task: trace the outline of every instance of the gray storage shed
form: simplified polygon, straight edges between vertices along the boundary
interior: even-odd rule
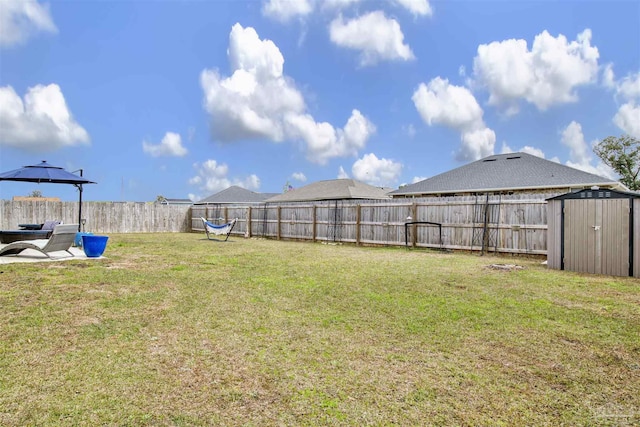
[[[548,199],[548,233],[547,242],[548,268],[607,275],[640,277],[640,194],[607,189],[592,188],[565,194]]]

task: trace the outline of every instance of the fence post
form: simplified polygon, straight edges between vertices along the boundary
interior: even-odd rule
[[[412,232],[411,241],[412,247],[415,248],[417,244],[417,224],[412,224],[412,229],[411,234]],[[410,209],[411,217],[413,218],[412,221],[419,221],[417,214],[417,205],[415,202],[411,205]]]
[[[361,206],[359,203],[356,207],[356,222],[355,226],[356,226],[355,232],[356,238],[356,245],[360,245],[361,233],[360,227],[361,219]]]
[[[317,205],[314,204],[312,207],[312,242],[315,242],[317,237],[316,233],[317,213]]]
[[[394,239],[390,242],[384,239],[388,222],[382,217],[385,209],[394,211],[392,223],[402,223],[409,213],[415,221],[434,219],[442,223],[443,237],[451,249],[469,249],[480,252],[489,248],[487,238],[494,235],[482,231],[497,228],[497,252],[544,254],[547,243],[547,215],[545,197],[558,194],[527,195],[502,198],[499,210],[495,203],[486,204],[486,197],[479,198],[476,204],[473,196],[450,198],[428,198],[412,200],[394,200],[384,203],[376,203],[370,208],[366,202],[356,201],[349,207],[342,206],[344,210],[356,208],[356,213],[341,215],[345,217],[355,217],[355,221],[345,221],[349,227],[356,226],[351,237],[355,237],[356,244],[360,245],[372,235],[374,243],[387,244],[399,244]],[[176,231],[176,225],[186,223],[186,231],[203,230],[199,217],[216,220],[224,215],[246,215],[248,235],[253,236],[254,210],[243,204],[244,214],[239,209],[241,205],[230,205],[221,213],[221,205],[200,205],[182,208],[133,202],[85,202],[82,215],[87,218],[86,231],[105,233],[128,233]],[[0,229],[12,230],[19,223],[42,222],[50,217],[70,222],[77,218],[77,202],[25,202],[0,200]],[[327,222],[324,216],[324,205],[305,202],[299,207],[306,213],[295,220],[297,225],[304,224],[302,235],[293,237],[305,240],[318,241],[323,238],[318,227],[322,224],[324,232]],[[271,210],[276,206],[269,204],[256,205],[258,235],[282,238],[282,215],[287,212],[278,214],[278,233],[270,226],[276,222]],[[412,232],[411,245],[415,246],[429,234],[417,235],[423,226],[407,229],[407,235]],[[511,239],[513,247],[509,246],[509,240],[502,232],[513,230],[516,225],[520,230]],[[498,221],[493,220],[492,211],[486,211],[494,206]],[[521,249],[514,238],[519,235]],[[431,246],[432,242],[422,241],[423,245]],[[362,205],[366,206],[366,211],[362,212]]]
[[[251,238],[252,226],[252,208],[250,205],[247,209],[247,218],[246,233],[248,238]]]
[[[276,232],[277,240],[280,240],[281,238],[281,206],[277,206],[277,230]]]

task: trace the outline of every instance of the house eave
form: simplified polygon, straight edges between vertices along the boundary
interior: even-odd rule
[[[462,189],[458,190],[445,190],[422,192],[417,192],[397,193],[391,192],[390,196],[397,198],[398,197],[413,196],[450,194],[467,193],[477,193],[498,192],[515,191],[538,190],[550,190],[567,189],[567,191],[578,188],[603,187],[608,187],[619,190],[625,191],[629,191],[627,187],[620,183],[615,181],[613,182],[586,183],[578,183],[565,185],[561,185],[549,186],[551,185],[537,186],[509,187],[495,188]]]

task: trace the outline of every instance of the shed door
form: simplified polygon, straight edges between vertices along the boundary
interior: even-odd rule
[[[564,239],[564,266],[566,270],[608,275],[627,276],[629,272],[629,199],[611,199],[605,200],[589,199],[587,200],[565,200]]]

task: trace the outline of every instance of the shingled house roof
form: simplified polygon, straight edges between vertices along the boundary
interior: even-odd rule
[[[389,193],[392,197],[418,196],[427,195],[477,193],[505,191],[558,190],[567,191],[578,188],[587,188],[595,186],[626,190],[625,186],[614,180],[589,173],[548,160],[525,153],[510,153],[490,156],[452,170],[404,187]]]
[[[214,204],[250,204],[261,203],[278,193],[257,193],[238,186],[232,186],[228,188],[210,196],[195,203],[195,205]]]
[[[189,199],[179,198],[164,198],[164,196],[160,202],[161,204],[170,205],[190,205],[194,203]]]
[[[389,190],[373,186],[351,179],[335,179],[315,182],[310,184],[267,199],[266,202],[286,202],[309,201],[336,200],[359,199],[389,199],[387,193]]]

